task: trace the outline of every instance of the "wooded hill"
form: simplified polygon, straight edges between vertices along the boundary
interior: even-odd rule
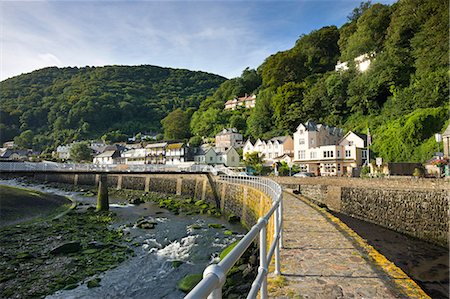
[[[387,161],[427,161],[438,148],[433,133],[442,132],[448,124],[449,112],[449,93],[448,44],[449,12],[448,1],[434,0],[402,0],[390,6],[381,4],[362,3],[348,16],[348,22],[341,27],[327,26],[300,37],[293,48],[270,56],[255,70],[246,69],[241,77],[225,81],[215,93],[201,104],[199,110],[192,115],[191,128],[192,134],[212,136],[224,126],[234,126],[251,138],[269,138],[274,136],[293,133],[299,123],[309,120],[341,127],[365,134],[370,127],[373,137],[373,151]],[[224,103],[235,95],[242,95],[246,93],[257,93],[257,104],[253,110],[223,111]],[[366,72],[359,72],[353,59],[365,53],[374,55]],[[334,71],[338,61],[347,61],[349,69],[345,71]]]
[[[0,135],[1,143],[15,138],[20,147],[33,147],[37,149],[54,149],[55,146],[77,140],[101,138],[105,133],[108,140],[113,141],[123,139],[138,132],[161,132],[161,120],[170,112],[178,108],[193,112],[207,96],[211,95],[226,79],[220,76],[208,73],[144,65],[140,66],[116,66],[73,68],[46,68],[5,80],[0,83]]]
[[[161,131],[161,123],[166,138],[211,137],[225,127],[237,127],[248,139],[264,138],[293,133],[300,122],[311,120],[363,133],[370,127],[373,137],[373,152],[387,161],[426,161],[438,149],[433,134],[442,131],[448,125],[449,111],[449,83],[448,54],[449,2],[440,0],[402,0],[392,5],[362,3],[349,15],[347,23],[340,27],[327,26],[299,37],[293,48],[270,56],[256,70],[245,69],[240,77],[228,80],[216,75],[148,66],[87,68],[47,68],[0,82],[0,141],[9,140],[18,135],[15,140],[23,146],[53,146],[79,139],[106,137],[112,141],[140,131]],[[255,109],[224,111],[224,102],[246,93],[258,95]],[[374,54],[369,67],[364,73],[357,70],[354,58],[363,54]],[[334,71],[338,61],[347,61],[349,69],[345,71]]]

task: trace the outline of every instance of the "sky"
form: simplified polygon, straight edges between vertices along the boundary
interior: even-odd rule
[[[299,37],[323,26],[334,25],[339,27],[345,23],[349,14],[362,0],[348,0],[238,1],[80,1],[17,1],[1,0],[0,8],[0,80],[50,66],[64,67],[69,66],[136,65],[146,64],[210,72],[229,78],[238,77],[246,67],[256,68],[270,55],[293,47]],[[393,0],[373,1],[392,5]]]

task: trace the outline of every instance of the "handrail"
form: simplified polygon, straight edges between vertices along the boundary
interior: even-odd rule
[[[226,279],[226,275],[231,268],[238,260],[256,238],[259,233],[260,263],[257,276],[253,283],[247,298],[256,298],[259,291],[261,299],[267,298],[267,282],[268,266],[274,254],[275,256],[275,274],[280,275],[280,248],[282,245],[282,189],[278,184],[271,180],[263,178],[244,176],[231,176],[221,175],[218,179],[236,184],[248,185],[265,193],[272,199],[272,207],[264,216],[258,219],[258,221],[230,252],[228,253],[226,257],[217,264],[213,264],[207,267],[204,271],[202,280],[186,295],[185,299],[198,299],[202,298],[215,299],[222,298],[222,288]],[[267,226],[272,214],[274,217],[274,239],[270,246],[269,253],[267,256]]]

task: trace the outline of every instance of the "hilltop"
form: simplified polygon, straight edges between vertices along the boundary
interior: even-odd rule
[[[12,139],[20,134],[19,145],[41,149],[67,143],[76,140],[101,138],[107,132],[110,139],[122,139],[137,132],[161,132],[161,120],[170,112],[178,108],[185,110],[195,110],[206,97],[212,94],[226,78],[209,73],[179,69],[165,68],[147,65],[139,66],[107,66],[103,67],[63,68],[50,67],[14,77],[0,82],[0,135],[1,143]]]

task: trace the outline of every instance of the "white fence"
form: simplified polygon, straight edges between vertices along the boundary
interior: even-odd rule
[[[221,175],[219,179],[230,183],[247,185],[260,190],[268,195],[272,200],[272,207],[265,216],[260,218],[258,221],[235,247],[230,251],[226,257],[217,264],[210,265],[205,269],[202,280],[184,299],[195,299],[204,298],[215,299],[222,298],[222,288],[225,282],[227,273],[247,249],[254,240],[259,236],[259,247],[260,259],[259,263],[258,274],[253,283],[247,298],[256,298],[259,292],[261,298],[267,298],[267,282],[268,266],[275,254],[275,274],[280,275],[280,248],[282,244],[282,189],[278,184],[271,180],[264,178],[245,176],[233,176]],[[269,248],[269,252],[267,254],[267,226],[271,217],[274,217],[274,239]]]

